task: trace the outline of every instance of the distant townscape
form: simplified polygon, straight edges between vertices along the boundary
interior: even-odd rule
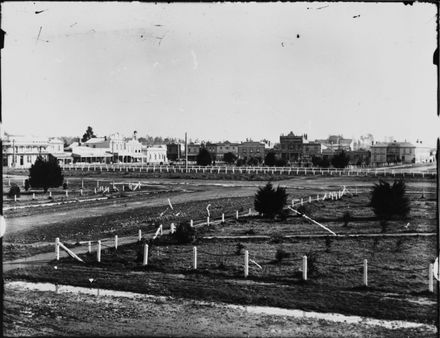
[[[180,139],[145,136],[140,138],[135,130],[129,138],[117,133],[102,137],[97,137],[89,126],[82,138],[67,137],[49,138],[3,134],[3,166],[14,168],[29,168],[36,160],[39,155],[45,159],[54,158],[61,164],[90,163],[101,163],[112,164],[117,163],[172,164],[186,162],[206,165],[211,164],[250,165],[303,166],[307,167],[314,166],[325,167],[336,166],[334,160],[337,155],[346,159],[342,166],[352,165],[361,166],[380,166],[394,164],[435,163],[435,149],[426,145],[419,139],[414,143],[390,139],[386,142],[377,142],[371,134],[355,139],[345,138],[341,135],[331,135],[324,139],[309,140],[307,134],[296,135],[292,132],[280,135],[278,144],[267,140],[255,141],[248,139],[239,143],[228,142],[192,141],[186,143]],[[200,160],[202,153],[209,158],[204,161]]]

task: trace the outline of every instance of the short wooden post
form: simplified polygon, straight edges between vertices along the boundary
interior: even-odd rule
[[[194,226],[193,221],[191,218],[190,222],[190,226],[193,227]]]
[[[303,198],[301,198],[300,204],[303,205]]]
[[[140,228],[138,231],[138,241],[141,241],[142,239],[142,231]]]
[[[196,270],[197,268],[197,248],[195,245],[193,248],[193,269]]]
[[[60,243],[58,236],[55,240],[55,246],[56,260],[58,261],[60,258],[60,248],[59,241]]]
[[[98,244],[97,255],[97,262],[101,262],[101,240],[98,240]]]
[[[252,213],[252,209],[250,207],[249,209],[249,215],[253,214]]]
[[[114,244],[116,250],[118,247],[118,235],[115,235],[114,240]]]
[[[363,284],[364,286],[368,286],[368,263],[367,259],[364,259],[363,264]]]
[[[92,251],[91,245],[91,241],[88,241],[88,253],[91,253]]]
[[[68,190],[65,191],[65,196],[68,197]]]
[[[94,194],[98,193],[97,192],[96,186],[94,189]]]
[[[160,229],[160,235],[163,235],[163,226],[161,223],[159,227]]]
[[[49,191],[49,197],[52,197],[52,193],[53,192]]]
[[[18,201],[17,200],[17,196],[18,195],[14,194],[14,202]]]
[[[32,200],[35,200],[35,193],[33,193],[32,198]]]
[[[83,190],[81,188],[80,190],[80,196],[84,195],[83,194]]]
[[[236,218],[238,221],[239,217],[239,213],[237,209],[236,214]]]
[[[223,212],[222,214],[222,223],[226,222],[225,221],[225,217]]]
[[[431,263],[430,262],[428,270],[429,276],[428,280],[429,282],[428,289],[429,287],[429,292],[434,292],[433,281],[433,264]]]
[[[210,223],[210,218],[208,215],[207,220],[207,224],[209,227]]]
[[[247,278],[249,273],[249,263],[248,265],[249,255],[248,250],[245,250],[244,255],[244,277]]]
[[[307,257],[305,254],[303,257],[302,277],[305,282],[307,279]]]
[[[148,251],[149,247],[148,244],[145,244],[144,246],[143,261],[143,266],[146,266],[148,263]]]
[[[84,183],[82,179],[81,181],[81,187],[83,190],[84,187]]]
[[[312,201],[312,197],[310,195],[309,197],[309,203],[313,202]]]

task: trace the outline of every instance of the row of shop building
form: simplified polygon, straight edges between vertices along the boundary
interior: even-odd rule
[[[85,163],[125,163],[136,162],[148,164],[164,164],[168,162],[167,155],[167,147],[164,145],[154,145],[152,146],[144,145],[138,141],[135,132],[132,138],[126,138],[117,133],[104,137],[99,137],[93,138],[85,142],[74,142],[66,147],[63,140],[56,138],[51,138],[31,137],[16,135],[9,135],[5,133],[2,139],[2,163],[4,167],[29,168],[36,160],[38,156],[48,159],[51,157],[56,158],[60,164]]]
[[[339,135],[331,135],[327,139],[309,140],[307,134],[297,135],[291,133],[280,136],[280,142],[272,146],[269,142],[260,142],[249,140],[239,143],[233,143],[228,141],[215,143],[189,143],[187,149],[188,162],[195,163],[202,146],[210,152],[213,162],[221,163],[225,154],[230,153],[241,159],[257,158],[261,164],[268,152],[274,152],[277,158],[282,159],[289,165],[311,165],[313,157],[325,158],[329,160],[336,154],[345,151],[350,158],[350,164],[357,165],[369,165],[378,166],[393,163],[426,163],[435,161],[435,149],[424,145],[420,140],[415,143],[403,142],[375,142],[370,139],[362,141],[347,139]],[[164,164],[185,160],[185,145],[181,143],[175,143],[164,145],[146,145],[139,142],[136,132],[129,138],[124,137],[118,133],[103,137],[97,137],[84,142],[74,142],[66,147],[63,140],[56,138],[47,138],[29,137],[4,134],[2,138],[3,144],[3,166],[10,167],[29,168],[39,155],[45,158],[54,157],[62,164],[81,163],[127,163]]]

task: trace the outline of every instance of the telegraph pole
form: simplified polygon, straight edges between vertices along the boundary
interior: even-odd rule
[[[185,172],[189,171],[188,170],[188,151],[187,136],[187,132],[185,132]]]

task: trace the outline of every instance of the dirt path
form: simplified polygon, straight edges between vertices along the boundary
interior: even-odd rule
[[[79,293],[27,290],[13,283],[6,285],[4,323],[3,333],[8,336],[39,335],[61,336],[78,335],[123,336],[127,335],[154,336],[189,336],[193,337],[226,336],[248,337],[253,336],[280,337],[401,337],[405,336],[418,337],[435,337],[435,326],[421,324],[406,328],[398,328],[399,322],[373,320],[374,326],[367,318],[343,317],[336,321],[326,314],[322,314],[316,318],[315,314],[306,312],[265,307],[250,307],[166,297],[153,297],[129,298],[122,296],[98,296],[91,294]]]
[[[123,211],[152,207],[167,206],[169,201],[167,199],[169,196],[173,204],[185,203],[189,200],[194,201],[200,201],[230,197],[245,197],[254,194],[254,188],[227,188],[223,187],[211,190],[188,193],[177,193],[164,196],[151,198],[145,198],[132,201],[128,199],[120,200],[114,200],[112,204],[100,204],[92,206],[78,206],[78,211],[73,206],[72,210],[54,211],[47,210],[43,213],[29,216],[7,218],[7,223],[6,234],[30,229],[39,226],[45,226],[50,224],[96,216],[100,216],[119,213]]]

